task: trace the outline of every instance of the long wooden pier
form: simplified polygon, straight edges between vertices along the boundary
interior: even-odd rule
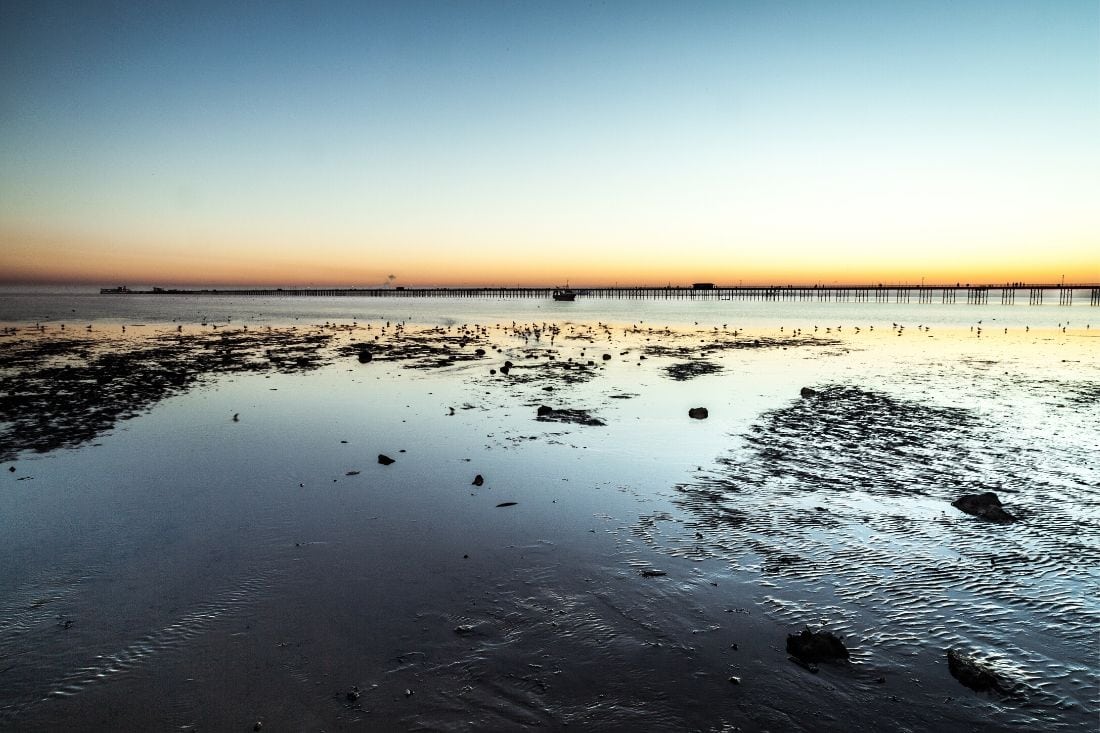
[[[1026,301],[1029,305],[1057,304],[1067,306],[1087,302],[1092,306],[1100,306],[1100,284],[954,285],[842,285],[726,286],[708,285],[704,286],[628,287],[595,287],[574,289],[578,298],[595,299],[790,301],[902,303],[989,304],[991,292],[1004,306]],[[174,289],[130,290],[126,288],[103,289],[102,293],[112,295],[161,295],[223,297],[334,297],[550,299],[555,289],[547,287],[392,287],[388,288],[287,288],[265,289]]]

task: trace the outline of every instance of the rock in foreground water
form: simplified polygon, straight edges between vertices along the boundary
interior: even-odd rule
[[[987,665],[966,654],[950,648],[947,652],[948,665],[950,673],[961,683],[971,689],[981,692],[991,691],[1007,695],[1010,685]]]
[[[829,631],[812,632],[807,628],[799,634],[792,634],[787,637],[786,649],[788,653],[800,660],[807,662],[845,660],[849,659],[849,652],[839,638]]]
[[[1015,517],[1004,509],[998,497],[992,492],[987,492],[980,494],[964,495],[955,500],[952,505],[964,512],[992,522],[1009,523],[1016,521]]]

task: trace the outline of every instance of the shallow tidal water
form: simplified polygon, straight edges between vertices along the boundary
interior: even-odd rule
[[[20,450],[0,467],[0,728],[24,730],[253,730],[494,730],[1089,730],[1100,712],[1096,626],[1100,619],[1100,346],[1088,307],[804,305],[778,313],[739,303],[581,304],[482,302],[349,303],[344,299],[222,303],[213,315],[187,299],[140,302],[79,298],[1,304],[2,347],[57,338],[64,318],[67,338],[128,340],[111,349],[139,349],[145,339],[287,324],[330,337],[323,359],[292,368],[213,371],[180,384],[74,446]],[[807,626],[839,634],[852,659],[808,670],[787,657],[785,637]],[[948,648],[974,655],[1007,680],[1007,694],[974,692],[950,676]],[[950,506],[960,494],[995,491],[1017,523],[987,523]],[[536,419],[539,405],[588,411],[602,426]],[[420,333],[435,351],[411,355],[385,346],[411,342]],[[355,358],[362,344],[371,344],[371,362]],[[484,326],[456,340],[461,323]],[[707,420],[687,417],[696,406],[708,407]]]

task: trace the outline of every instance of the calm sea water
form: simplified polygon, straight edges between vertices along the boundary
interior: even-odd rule
[[[275,298],[215,296],[112,296],[81,289],[42,289],[0,288],[0,322],[31,323],[97,322],[117,324],[136,323],[296,323],[310,323],[391,320],[415,323],[499,323],[565,320],[634,323],[642,319],[656,325],[728,324],[735,327],[782,326],[889,325],[893,323],[966,327],[977,324],[1013,328],[1100,327],[1100,309],[1088,306],[1088,290],[1075,291],[1075,306],[1059,307],[1056,303],[1033,307],[1019,302],[1013,306],[928,303],[873,303],[804,301],[636,300],[589,299],[583,297],[569,304],[537,299],[473,299],[322,297]]]
[[[569,385],[503,379],[488,369],[550,346],[490,327],[487,359],[426,372],[344,358],[317,372],[212,378],[77,448],[33,455],[0,466],[0,727],[27,729],[252,729],[430,729],[765,730],[1085,730],[1099,714],[1096,629],[1100,619],[1100,346],[1095,307],[743,302],[172,298],[7,292],[0,297],[0,322],[93,325],[93,336],[144,322],[149,332],[247,324],[517,323],[629,324],[591,341],[561,337],[552,347],[559,357],[602,364],[590,381]],[[692,348],[720,329],[776,336],[814,329],[839,343],[660,356],[652,346]],[[843,635],[854,662],[812,674],[786,659],[784,637],[806,625]],[[973,693],[949,676],[946,648],[973,653],[1014,683],[1010,696]],[[1020,522],[988,525],[949,506],[956,495],[994,490]],[[596,427],[534,421],[538,404],[592,409],[607,425]],[[665,367],[703,357],[720,370],[688,381],[671,381]],[[708,420],[687,419],[694,406],[708,406]],[[355,330],[340,337],[354,343],[374,338]],[[819,398],[800,398],[803,385],[819,389]],[[379,452],[398,459],[392,466],[377,465]],[[646,330],[678,328],[678,338]]]

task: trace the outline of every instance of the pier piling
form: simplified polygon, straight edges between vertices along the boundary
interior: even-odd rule
[[[895,285],[891,286],[845,285],[728,286],[710,285],[706,287],[596,287],[576,290],[578,298],[627,299],[780,301],[854,302],[872,304],[909,303],[914,289],[919,303],[932,303],[935,292],[939,291],[941,303],[949,305],[957,303],[959,292],[965,292],[967,304],[982,305],[989,303],[989,289],[1000,289],[1001,305],[1015,305],[1017,290],[1028,290],[1028,305],[1043,305],[1047,291],[1057,290],[1060,305],[1073,306],[1076,290],[1089,290],[1089,305],[1100,306],[1100,285],[1016,285]],[[551,299],[554,287],[489,287],[467,288],[433,287],[396,287],[390,288],[298,288],[219,290],[186,290],[155,288],[145,291],[106,287],[100,292],[107,295],[143,296],[176,295],[203,297],[379,297],[426,298],[430,297],[516,299]]]

